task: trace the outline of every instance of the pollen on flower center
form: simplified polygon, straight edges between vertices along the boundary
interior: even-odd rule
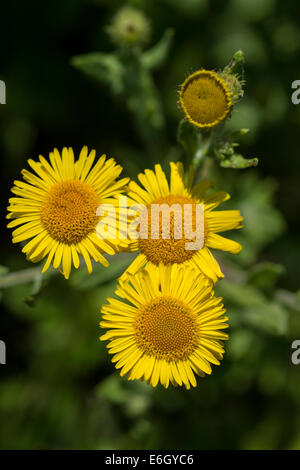
[[[44,227],[53,239],[69,245],[78,243],[94,230],[100,218],[96,216],[96,211],[99,204],[99,198],[95,191],[85,182],[73,180],[56,183],[49,191],[43,202],[41,210],[41,220]]]
[[[174,361],[180,359],[184,359],[190,355],[198,344],[200,331],[196,321],[197,317],[189,306],[180,300],[169,296],[161,296],[150,301],[139,309],[134,326],[137,344],[146,354],[170,361]]]
[[[190,225],[193,232],[196,232],[196,208],[197,202],[186,196],[175,195],[170,195],[153,201],[147,209],[148,213],[148,223],[146,229],[148,233],[144,233],[143,227],[140,227],[139,249],[146,255],[147,259],[156,265],[160,263],[167,264],[182,263],[192,258],[196,250],[187,249],[187,244],[195,240],[195,238],[185,238],[185,205],[191,205],[192,220]],[[153,222],[151,219],[151,207],[156,204],[161,205],[166,204],[170,209],[177,206],[181,208],[181,218],[176,219],[176,214],[174,217],[174,211],[170,210],[170,230],[168,239],[164,236],[163,225],[163,217],[161,211],[159,214],[159,232],[156,238],[153,237],[151,230],[153,226]],[[207,224],[204,218],[204,224],[197,225],[197,230],[206,240],[208,229]],[[183,234],[179,239],[177,235],[179,233]]]
[[[199,70],[187,78],[181,87],[180,94],[180,103],[187,118],[191,123],[199,127],[211,127],[216,125],[223,121],[231,110],[232,104],[231,93],[226,82],[213,71]]]

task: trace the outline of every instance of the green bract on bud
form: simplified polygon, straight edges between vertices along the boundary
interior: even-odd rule
[[[244,93],[243,88],[245,81],[243,78],[244,76],[244,55],[242,51],[238,50],[233,56],[231,60],[227,66],[219,74],[224,80],[227,84],[231,92],[232,96],[233,104],[234,104],[242,98]]]
[[[117,12],[113,18],[111,24],[105,29],[114,43],[119,46],[129,45],[142,45],[148,42],[150,35],[150,24],[146,16],[139,10],[129,6],[125,6]]]
[[[237,102],[242,98],[244,93],[243,89],[244,81],[237,75],[224,71],[220,73],[219,74],[227,84],[231,92],[232,96],[233,103]]]

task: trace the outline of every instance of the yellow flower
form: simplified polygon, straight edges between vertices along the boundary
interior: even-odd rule
[[[210,128],[215,126],[222,122],[228,115],[232,107],[232,95],[226,81],[213,71],[200,70],[188,76],[188,77],[181,86],[179,96],[180,104],[188,120],[194,125],[200,128]]]
[[[221,298],[215,298],[212,289],[212,283],[192,268],[184,268],[179,265],[165,266],[161,264],[157,267],[149,265],[126,282],[119,284],[116,293],[120,299],[108,298],[108,303],[101,308],[103,319],[99,325],[108,330],[100,339],[109,341],[108,348],[117,369],[121,369],[120,376],[128,375],[128,380],[145,380],[155,387],[159,382],[166,388],[171,385],[183,385],[188,389],[196,384],[195,374],[201,377],[211,373],[211,363],[219,365],[224,353],[223,340],[228,339],[228,335],[221,330],[228,327]]]
[[[70,275],[72,262],[76,269],[80,263],[78,254],[82,254],[90,274],[92,270],[91,258],[106,266],[110,265],[101,253],[114,254],[116,248],[112,242],[103,240],[96,235],[96,226],[99,220],[96,211],[99,205],[107,203],[117,206],[116,195],[124,190],[129,178],[116,181],[122,170],[121,166],[117,165],[113,159],[106,160],[106,156],[102,155],[92,169],[97,152],[93,149],[88,155],[88,149],[85,145],[81,151],[79,158],[75,163],[72,148],[63,148],[61,157],[57,149],[50,153],[50,164],[43,156],[39,156],[39,163],[29,159],[28,163],[36,174],[26,170],[22,171],[24,181],[15,181],[12,191],[17,197],[10,198],[7,218],[14,220],[9,223],[7,227],[18,227],[13,232],[13,244],[31,239],[22,250],[30,261],[35,262],[47,258],[42,271],[46,271],[52,262],[54,268],[59,268],[62,264],[62,272],[66,279]]]
[[[166,204],[170,207],[174,204],[178,204],[182,207],[186,204],[191,204],[194,210],[195,204],[203,204],[204,212],[204,244],[202,248],[192,250],[186,248],[186,240],[184,236],[179,239],[174,236],[174,223],[171,211],[170,224],[170,239],[163,238],[160,219],[160,236],[154,239],[149,231],[148,238],[140,238],[128,241],[127,251],[141,251],[129,267],[122,277],[124,279],[128,273],[134,274],[147,263],[158,265],[159,263],[168,264],[178,263],[191,264],[214,282],[224,277],[218,264],[210,252],[209,247],[237,254],[241,249],[241,244],[221,236],[217,233],[242,227],[242,218],[239,210],[217,211],[213,210],[230,197],[228,193],[218,192],[205,196],[206,191],[213,186],[209,181],[201,181],[192,186],[193,175],[190,173],[190,182],[185,186],[183,180],[184,169],[181,163],[171,163],[170,186],[159,164],[155,165],[155,172],[151,170],[145,170],[145,174],[139,174],[138,178],[144,188],[143,190],[137,183],[131,181],[128,186],[128,205],[143,204],[148,208],[149,228],[151,224],[151,205],[156,204]],[[182,220],[182,233],[184,233],[184,214]]]

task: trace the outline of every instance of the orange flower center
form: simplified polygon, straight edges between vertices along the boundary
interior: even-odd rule
[[[180,103],[188,119],[195,125],[199,127],[210,127],[218,124],[226,118],[232,106],[231,94],[225,81],[215,73],[210,71],[201,70],[188,77],[181,87],[180,96]]]
[[[41,220],[44,227],[52,238],[62,243],[70,245],[78,243],[82,240],[90,233],[94,231],[99,219],[96,215],[96,211],[100,203],[99,197],[96,193],[89,185],[84,182],[75,180],[71,180],[58,183],[51,187],[43,202],[41,212]]]
[[[160,263],[167,264],[182,263],[192,258],[198,248],[195,243],[196,239],[196,235],[192,236],[197,231],[197,236],[202,244],[201,249],[207,237],[208,227],[204,217],[197,221],[197,202],[188,197],[177,195],[171,195],[154,200],[147,209],[148,224],[140,224],[140,230],[139,247],[142,253],[146,255],[147,259],[156,265]],[[154,204],[164,209],[155,214],[155,221],[153,215],[153,210]],[[153,234],[153,227],[157,227],[156,234]],[[188,246],[192,242],[194,243],[194,247]],[[186,234],[186,228],[191,231]],[[189,208],[188,212],[185,206]],[[166,227],[168,230],[166,234]]]
[[[169,361],[174,361],[187,358],[195,349],[199,341],[200,330],[197,321],[197,316],[188,305],[178,299],[168,296],[161,296],[150,301],[139,309],[134,326],[137,344],[145,353],[151,356]]]

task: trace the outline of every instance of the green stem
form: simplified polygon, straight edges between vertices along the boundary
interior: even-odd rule
[[[16,286],[22,284],[38,281],[42,275],[40,266],[26,269],[10,273],[0,277],[0,289],[4,289]]]
[[[212,152],[214,145],[215,138],[215,134],[214,130],[212,130],[202,144],[196,151],[192,163],[195,168],[195,183],[200,178],[200,174],[202,178],[204,177],[203,173],[203,169],[206,168],[209,158],[205,158],[212,156]],[[199,138],[199,143],[201,140]]]

